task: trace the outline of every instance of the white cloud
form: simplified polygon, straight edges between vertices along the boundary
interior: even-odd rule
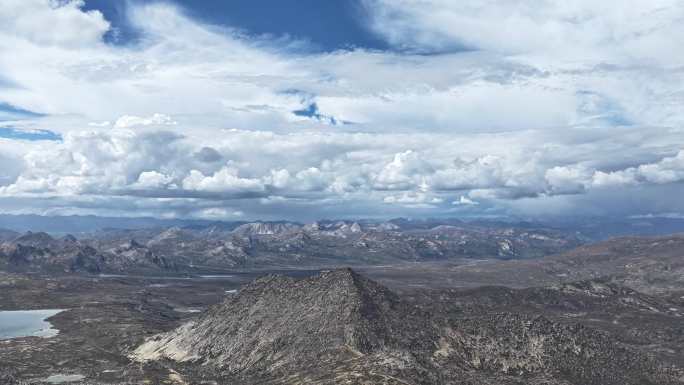
[[[139,188],[148,189],[155,189],[164,188],[172,182],[174,178],[170,176],[160,173],[156,171],[152,170],[153,171],[145,171],[139,174],[137,181],[132,185]]]
[[[429,194],[422,192],[406,192],[398,195],[389,195],[384,198],[384,202],[390,204],[397,204],[409,208],[415,208],[424,209],[434,208],[445,201],[441,198],[432,196]]]
[[[290,182],[291,178],[289,171],[286,169],[282,169],[278,170],[271,170],[271,178],[267,181],[276,188],[281,189],[287,187]]]
[[[577,0],[566,2],[524,0],[494,3],[481,0],[454,1],[444,0],[423,1],[419,0],[369,0],[365,2],[374,15],[373,27],[395,44],[415,49],[442,50],[465,48],[477,49],[506,54],[527,54],[588,62],[621,60],[642,61],[660,60],[664,61],[681,60],[683,56],[674,54],[682,28],[678,20],[682,13],[682,4],[675,0],[658,0],[647,2],[636,0],[621,1],[613,0],[598,2],[587,0]]]
[[[462,195],[458,200],[452,202],[453,205],[470,206],[475,206],[479,204],[478,202],[471,199],[467,197]]]
[[[423,160],[419,154],[411,150],[395,154],[393,160],[384,166],[375,179],[374,183],[377,188],[388,190],[405,190],[414,188],[420,184],[425,175],[432,172],[432,168],[427,162]]]
[[[49,115],[11,123],[25,129],[46,129],[61,133],[64,141],[34,142],[0,139],[0,199],[49,211],[52,203],[62,212],[149,213],[156,215],[227,217],[240,210],[245,216],[302,214],[328,216],[343,214],[384,215],[406,207],[428,210],[485,210],[548,204],[572,212],[579,196],[595,197],[622,189],[675,188],[684,178],[683,56],[680,52],[684,6],[674,1],[601,3],[579,0],[567,3],[518,1],[493,5],[484,1],[368,1],[374,28],[395,47],[410,49],[405,53],[356,50],[314,54],[293,53],[262,40],[250,40],[228,28],[204,25],[165,3],[132,4],[127,16],[144,38],[140,44],[114,47],[101,41],[110,24],[97,12],[83,13],[80,1],[69,1],[58,7],[45,0],[12,1],[0,7],[0,71],[5,81],[17,86],[0,88],[0,102]],[[292,113],[316,103],[320,114],[355,123],[331,127],[313,119],[300,120]],[[410,50],[435,53],[419,56]]]
[[[575,194],[584,192],[587,183],[591,178],[591,172],[580,166],[573,166],[569,167],[565,166],[556,166],[546,171],[545,178],[550,192],[557,194]]]
[[[240,178],[238,170],[230,167],[224,167],[210,176],[206,176],[201,172],[197,170],[191,170],[188,176],[183,179],[182,185],[184,189],[189,190],[212,192],[225,193],[258,192],[264,191],[264,185],[259,179]]]
[[[436,188],[442,190],[462,190],[478,188],[499,187],[506,185],[508,179],[512,178],[512,175],[506,175],[505,165],[512,166],[511,161],[502,159],[496,156],[490,155],[486,155],[473,160],[455,159],[453,166],[443,168],[437,171],[431,179],[432,185]]]
[[[632,167],[617,171],[609,172],[605,172],[597,171],[594,175],[594,185],[603,187],[610,186],[631,185],[644,183],[659,184],[675,183],[684,181],[684,150],[678,152],[675,156],[666,157],[657,162],[653,163],[643,164],[636,167]]]
[[[177,125],[178,123],[173,120],[170,116],[164,114],[156,113],[146,118],[142,117],[127,115],[122,116],[115,121],[114,126],[116,128],[127,128],[139,126],[148,126],[152,125],[163,126],[168,126]]]
[[[197,211],[192,216],[197,218],[211,220],[234,220],[243,216],[245,214],[238,210],[234,210],[226,208],[212,207],[213,208],[208,208]]]
[[[82,12],[80,8],[84,5],[84,0],[4,0],[0,10],[0,34],[5,35],[0,41],[5,42],[10,39],[25,39],[33,43],[45,46],[65,46],[75,48],[102,44],[101,37],[109,30],[110,25],[99,11]]]

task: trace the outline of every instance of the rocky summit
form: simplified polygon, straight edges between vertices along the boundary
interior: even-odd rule
[[[607,332],[594,330],[578,324],[559,323],[534,314],[506,312],[479,312],[441,295],[439,300],[403,298],[381,285],[349,269],[341,269],[302,279],[271,275],[257,279],[199,317],[171,331],[151,337],[130,353],[132,359],[143,362],[163,362],[194,374],[188,377],[220,379],[219,383],[251,384],[255,383],[328,384],[489,384],[606,385],[683,384],[680,375],[647,355],[623,344]]]

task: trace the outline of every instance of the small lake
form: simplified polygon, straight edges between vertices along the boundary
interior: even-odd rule
[[[34,336],[41,337],[51,337],[55,335],[60,331],[53,329],[52,325],[45,320],[63,311],[58,309],[48,309],[46,310],[7,311],[0,311],[0,340],[13,338]]]

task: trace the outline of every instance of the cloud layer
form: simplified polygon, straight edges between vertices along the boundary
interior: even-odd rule
[[[360,49],[307,54],[300,42],[279,38],[272,40],[247,38],[228,27],[208,26],[190,18],[181,10],[167,3],[132,4],[127,16],[143,37],[133,45],[112,46],[102,40],[111,26],[98,11],[84,12],[79,1],[26,0],[0,5],[0,104],[27,114],[0,116],[0,129],[54,133],[53,140],[0,139],[0,209],[10,212],[71,213],[197,217],[216,219],[421,215],[640,215],[684,211],[677,197],[684,192],[684,56],[680,52],[684,6],[674,1],[620,3],[576,1],[570,3],[517,1],[495,6],[485,1],[365,1],[371,29],[395,48],[385,52]]]

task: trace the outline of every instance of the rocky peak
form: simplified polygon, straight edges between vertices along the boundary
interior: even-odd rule
[[[639,353],[620,346],[608,335],[577,325],[557,324],[543,317],[508,313],[457,314],[461,311],[439,311],[428,304],[420,306],[401,298],[381,285],[347,268],[323,272],[318,276],[302,279],[271,275],[257,279],[196,319],[170,332],[151,337],[131,354],[131,358],[140,361],[165,359],[200,364],[203,371],[214,370],[224,377],[241,377],[244,383],[258,383],[254,378],[283,378],[286,374],[325,373],[329,376],[345,372],[352,378],[380,373],[380,378],[401,378],[405,381],[389,383],[454,384],[448,378],[470,378],[472,384],[510,383],[631,385],[672,383],[656,362]],[[339,383],[302,380],[291,383]],[[379,383],[371,380],[348,383]],[[454,306],[446,301],[443,306]]]
[[[307,225],[304,229],[311,233],[318,233],[322,235],[330,236],[334,237],[345,238],[349,235],[363,233],[363,228],[358,222],[338,221],[333,223],[328,222],[324,223],[317,222],[311,225]]]
[[[400,229],[400,226],[397,225],[391,222],[384,222],[377,225],[377,229],[383,231],[395,231]]]
[[[148,245],[154,245],[166,243],[178,243],[187,242],[193,240],[194,238],[192,234],[178,227],[171,227],[156,235],[152,239],[147,242]]]
[[[295,365],[302,365],[322,359],[348,355],[368,354],[409,345],[417,347],[432,339],[416,338],[406,331],[421,323],[414,323],[408,306],[389,290],[349,269],[322,272],[319,276],[300,280],[276,275],[265,276],[247,285],[235,296],[209,311],[199,319],[176,330],[149,340],[135,351],[133,357],[139,360],[166,358],[182,361],[198,361],[233,372],[253,371]]]
[[[122,249],[128,250],[141,249],[146,247],[134,239],[132,239],[123,245],[122,244]]]
[[[42,258],[45,254],[45,249],[19,243],[15,243],[7,244],[7,243],[0,246],[0,258],[6,258],[11,265],[28,265],[34,260]]]
[[[314,294],[317,298],[326,300],[328,307],[343,306],[352,306],[346,310],[357,311],[363,310],[367,313],[377,311],[371,308],[378,306],[387,307],[398,301],[397,296],[387,288],[361,275],[349,268],[324,271],[318,276],[299,280],[280,275],[268,275],[254,281],[243,288],[242,293],[263,297],[264,295],[269,296],[274,294],[281,295],[289,293],[295,296]]]
[[[61,238],[61,239],[63,242],[73,244],[73,243],[77,243],[78,241],[76,237],[70,234],[68,234]]]
[[[274,235],[293,232],[299,230],[300,226],[292,223],[270,222],[256,222],[252,223],[247,223],[236,228],[232,233],[243,236],[266,235]]]
[[[28,246],[40,248],[48,248],[55,245],[56,240],[48,234],[44,232],[33,232],[29,231],[24,234],[14,239],[12,243]]]
[[[184,233],[182,229],[176,226],[167,229],[163,231],[157,236],[159,239],[170,238],[174,238],[180,236]]]
[[[304,226],[304,230],[313,232],[318,231],[321,229],[321,224],[317,221],[310,224],[308,224]]]

